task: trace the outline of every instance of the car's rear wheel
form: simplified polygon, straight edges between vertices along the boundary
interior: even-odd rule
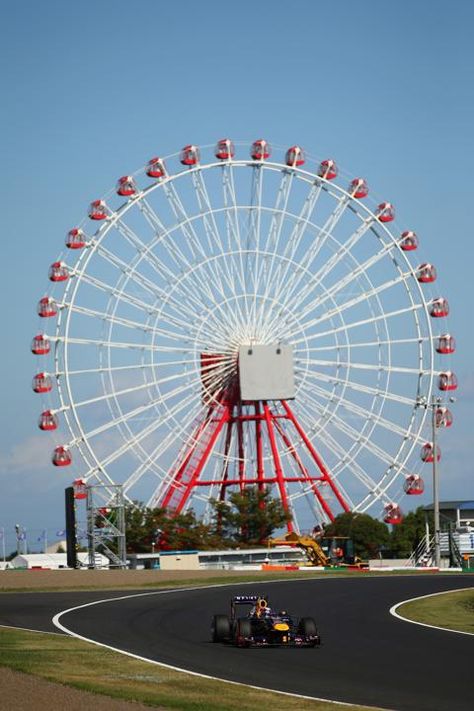
[[[230,638],[230,633],[231,629],[229,617],[226,615],[214,615],[212,621],[211,627],[212,641],[215,642],[221,642],[226,640]]]
[[[237,645],[242,647],[247,645],[246,638],[250,637],[252,632],[251,628],[251,624],[249,620],[245,619],[238,619],[236,623],[234,635],[234,640]]]

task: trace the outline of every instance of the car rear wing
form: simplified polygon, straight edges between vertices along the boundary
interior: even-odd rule
[[[257,606],[262,608],[267,607],[268,603],[268,597],[262,593],[263,594],[241,595],[236,595],[231,598],[231,605],[232,617],[234,617],[236,610],[236,606],[243,605],[250,605]]]
[[[243,595],[236,595],[231,598],[231,602],[235,605],[244,604],[253,604],[257,603],[259,599],[264,599],[268,600],[267,596],[263,594]]]

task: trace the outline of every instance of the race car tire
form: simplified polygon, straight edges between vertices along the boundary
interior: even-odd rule
[[[249,620],[242,618],[237,620],[235,628],[234,636],[234,640],[237,646],[248,646],[248,644],[245,640],[245,638],[251,636],[252,632],[251,624]]]
[[[212,642],[221,642],[226,640],[230,638],[231,634],[231,627],[229,617],[226,615],[214,615],[212,621],[211,629],[212,637]]]
[[[306,637],[315,637],[317,638],[314,643],[314,647],[321,642],[320,641],[316,624],[312,617],[305,617],[301,619],[299,625],[299,632]]]

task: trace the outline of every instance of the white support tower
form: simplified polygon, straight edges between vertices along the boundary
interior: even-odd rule
[[[109,560],[109,567],[119,568],[123,569],[127,567],[126,554],[126,538],[123,489],[122,485],[109,485],[95,484],[87,487],[87,512],[88,556],[88,567],[94,569],[100,566],[100,554],[105,555]],[[104,493],[108,504],[104,505]]]

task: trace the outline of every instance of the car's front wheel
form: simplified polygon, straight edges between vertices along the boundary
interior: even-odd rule
[[[238,619],[236,623],[234,635],[234,640],[237,646],[244,647],[242,646],[247,646],[246,638],[250,637],[252,632],[251,628],[251,624],[249,620],[245,619]]]
[[[320,644],[320,640],[317,628],[315,621],[312,617],[305,617],[300,620],[299,627],[299,633],[306,637],[310,637],[315,638],[314,645]]]

